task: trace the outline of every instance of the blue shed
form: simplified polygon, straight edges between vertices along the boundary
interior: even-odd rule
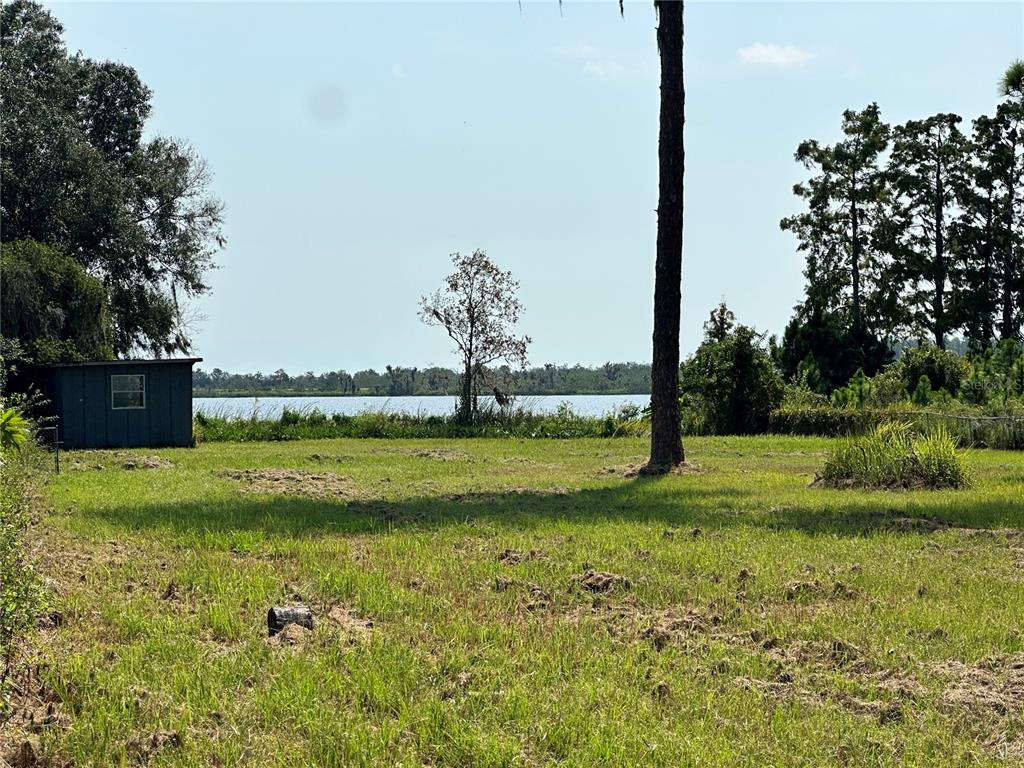
[[[49,410],[56,419],[62,445],[65,449],[188,446],[192,443],[192,366],[202,358],[126,360],[49,365],[37,374],[38,383],[49,402]]]

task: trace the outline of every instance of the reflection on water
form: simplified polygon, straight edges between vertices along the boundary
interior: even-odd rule
[[[264,418],[278,418],[285,407],[302,412],[318,409],[329,416],[336,413],[348,415],[369,411],[426,415],[443,415],[454,412],[457,399],[451,396],[404,396],[400,397],[269,397],[193,398],[193,410],[207,415],[249,417],[255,413]],[[536,413],[554,412],[563,403],[567,403],[574,413],[584,416],[601,416],[628,404],[647,407],[650,395],[565,395],[561,396],[521,396],[516,399],[514,407],[523,407]],[[493,406],[493,397],[481,397],[481,407]]]

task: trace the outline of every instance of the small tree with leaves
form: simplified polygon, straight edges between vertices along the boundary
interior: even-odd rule
[[[470,255],[452,254],[454,270],[446,279],[444,287],[433,294],[421,298],[420,317],[426,324],[443,327],[455,344],[462,364],[458,417],[461,423],[472,424],[478,416],[478,394],[489,364],[500,360],[525,368],[530,337],[515,335],[514,330],[523,309],[517,295],[519,285],[510,272],[501,270],[482,250],[476,250]]]

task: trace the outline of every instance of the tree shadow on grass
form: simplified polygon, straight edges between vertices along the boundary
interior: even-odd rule
[[[159,529],[174,534],[258,531],[268,535],[295,537],[370,534],[406,530],[437,530],[451,525],[482,523],[511,530],[527,531],[556,522],[575,525],[615,523],[653,524],[669,528],[714,530],[745,526],[774,531],[792,530],[819,535],[862,536],[925,532],[943,526],[983,529],[1024,528],[1024,499],[978,499],[969,491],[927,493],[831,491],[808,488],[799,491],[793,504],[793,492],[786,492],[784,504],[774,505],[768,492],[718,484],[704,488],[697,477],[690,483],[658,487],[665,479],[639,478],[613,486],[565,491],[524,490],[424,496],[402,499],[319,500],[301,496],[241,494],[234,498],[203,503],[127,503],[114,507],[80,510],[78,514],[131,530]]]

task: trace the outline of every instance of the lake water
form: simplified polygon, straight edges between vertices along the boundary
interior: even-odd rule
[[[456,404],[455,396],[352,397],[267,397],[193,398],[193,411],[210,415],[249,418],[255,413],[264,418],[278,418],[285,407],[302,412],[318,409],[328,415],[336,414],[352,415],[367,411],[429,415],[444,415],[454,412]],[[642,408],[649,405],[650,395],[597,395],[525,396],[517,397],[515,404],[537,413],[547,413],[555,411],[561,403],[567,403],[574,413],[583,416],[602,416],[624,405],[633,404]],[[480,397],[482,407],[493,405],[493,397]]]

